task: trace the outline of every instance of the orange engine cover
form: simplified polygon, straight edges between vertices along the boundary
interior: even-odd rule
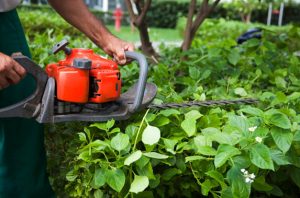
[[[62,60],[57,63],[53,63],[46,66],[46,71],[49,77],[53,77],[56,82],[56,95],[58,100],[69,102],[80,103],[85,103],[89,102],[98,103],[103,103],[116,100],[120,97],[121,91],[121,83],[120,72],[117,64],[113,61],[104,58],[96,54],[90,49],[72,49],[71,53],[66,56],[65,60]],[[85,69],[75,67],[73,63],[75,59],[87,59],[91,61],[91,68]]]

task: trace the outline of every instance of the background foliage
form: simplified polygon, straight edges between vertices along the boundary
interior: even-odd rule
[[[147,22],[150,27],[171,28],[175,28],[177,23],[178,19],[184,16],[187,16],[188,10],[188,6],[189,2],[176,2],[166,0],[168,1],[153,1],[150,9],[147,14]],[[235,6],[226,3],[218,5],[216,9],[209,17],[212,18],[225,18],[231,20],[241,20],[239,14],[241,7]],[[294,23],[300,23],[300,18],[298,17],[298,13],[300,8],[300,4],[289,3],[285,5],[283,24]],[[267,19],[267,8],[266,4],[262,5],[258,4],[255,8],[252,13],[252,22],[266,23]],[[114,25],[113,12],[108,12],[92,11],[96,16],[100,18],[107,24]],[[29,6],[22,6],[23,11],[31,11],[29,10],[40,11],[50,13],[52,9],[47,6],[36,6],[33,5]],[[129,18],[126,12],[124,17],[122,23],[129,26]],[[278,24],[278,16],[273,15],[272,24]],[[40,21],[44,21],[42,18]],[[274,7],[277,9],[279,7]]]
[[[299,100],[300,76],[299,65],[300,29],[296,26],[286,26],[281,28],[261,26],[263,33],[262,40],[253,39],[241,45],[237,45],[236,38],[251,26],[237,22],[221,20],[206,20],[194,42],[191,50],[183,54],[178,49],[161,46],[161,62],[150,66],[149,81],[158,85],[158,92],[155,103],[168,102],[180,102],[187,100],[221,99],[251,97],[260,99],[260,103],[255,106],[242,105],[208,108],[172,109],[161,111],[146,111],[138,113],[128,120],[117,122],[112,120],[105,123],[69,123],[47,126],[46,140],[49,171],[52,185],[59,197],[194,197],[199,196],[224,197],[298,197],[300,185],[300,111]],[[49,55],[49,50],[53,44],[67,35],[72,46],[93,48],[100,53],[86,38],[60,21],[53,20],[51,24],[47,24],[48,12],[24,13],[20,12],[29,41],[34,60],[44,65],[62,58],[62,53],[58,56]],[[121,68],[125,88],[131,85],[137,77],[138,67],[134,64]],[[39,23],[39,29],[32,29],[32,21]],[[183,56],[187,57],[186,61],[181,61]],[[41,20],[33,20],[38,15]],[[178,32],[182,29],[178,24]]]

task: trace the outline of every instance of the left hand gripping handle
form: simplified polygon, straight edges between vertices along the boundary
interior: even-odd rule
[[[41,106],[41,102],[44,91],[48,78],[47,74],[45,72],[42,68],[27,57],[19,53],[17,54],[12,55],[12,58],[16,61],[22,66],[24,67],[27,73],[28,74],[32,75],[36,82],[36,88],[34,92],[29,96],[23,100],[15,104],[2,108],[0,108],[0,116],[1,118],[10,117],[17,117],[30,118],[37,117],[39,113]],[[7,97],[11,97],[9,96],[4,96]]]

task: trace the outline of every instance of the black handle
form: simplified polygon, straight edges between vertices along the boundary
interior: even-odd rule
[[[52,51],[53,54],[55,54],[62,50],[64,51],[66,55],[70,55],[72,50],[66,46],[69,44],[68,40],[64,39],[63,40],[53,46]]]
[[[145,89],[147,78],[148,68],[148,64],[146,60],[145,56],[139,53],[128,51],[126,51],[125,54],[126,57],[129,58],[133,59],[138,61],[138,64],[140,68],[139,77],[136,88],[136,97],[135,97],[133,105],[130,106],[129,110],[130,112],[134,112],[138,111],[141,107],[144,96]]]
[[[16,54],[11,57],[22,66],[24,67],[27,73],[32,75],[35,79],[36,83],[36,89],[34,93],[25,99],[17,103],[0,109],[0,117],[22,117],[29,118],[36,117],[40,108],[40,104],[41,100],[48,77],[44,70],[30,59],[28,57],[24,56],[21,54]]]

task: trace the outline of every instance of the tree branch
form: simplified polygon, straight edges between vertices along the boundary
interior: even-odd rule
[[[190,4],[189,5],[189,9],[187,19],[186,26],[184,34],[184,40],[182,44],[181,48],[185,50],[186,49],[188,48],[190,40],[192,39],[191,36],[191,32],[193,24],[193,18],[197,0],[191,0]]]
[[[195,20],[192,27],[192,34],[195,34],[200,25],[201,25],[207,16],[213,11],[220,1],[221,0],[215,0],[213,4],[210,7],[208,1],[210,0],[204,0],[201,6],[201,7],[198,12]]]
[[[135,22],[137,18],[138,17],[134,14],[132,2],[131,0],[126,0],[125,2],[127,6],[128,10],[132,23],[136,23]]]
[[[137,20],[137,24],[138,22],[140,24],[145,18],[146,14],[150,7],[152,0],[147,0],[146,3],[145,3],[141,13],[138,18]]]
[[[189,7],[188,15],[187,20],[186,28],[186,32],[191,30],[193,23],[193,19],[194,13],[196,6],[196,0],[191,0]]]

